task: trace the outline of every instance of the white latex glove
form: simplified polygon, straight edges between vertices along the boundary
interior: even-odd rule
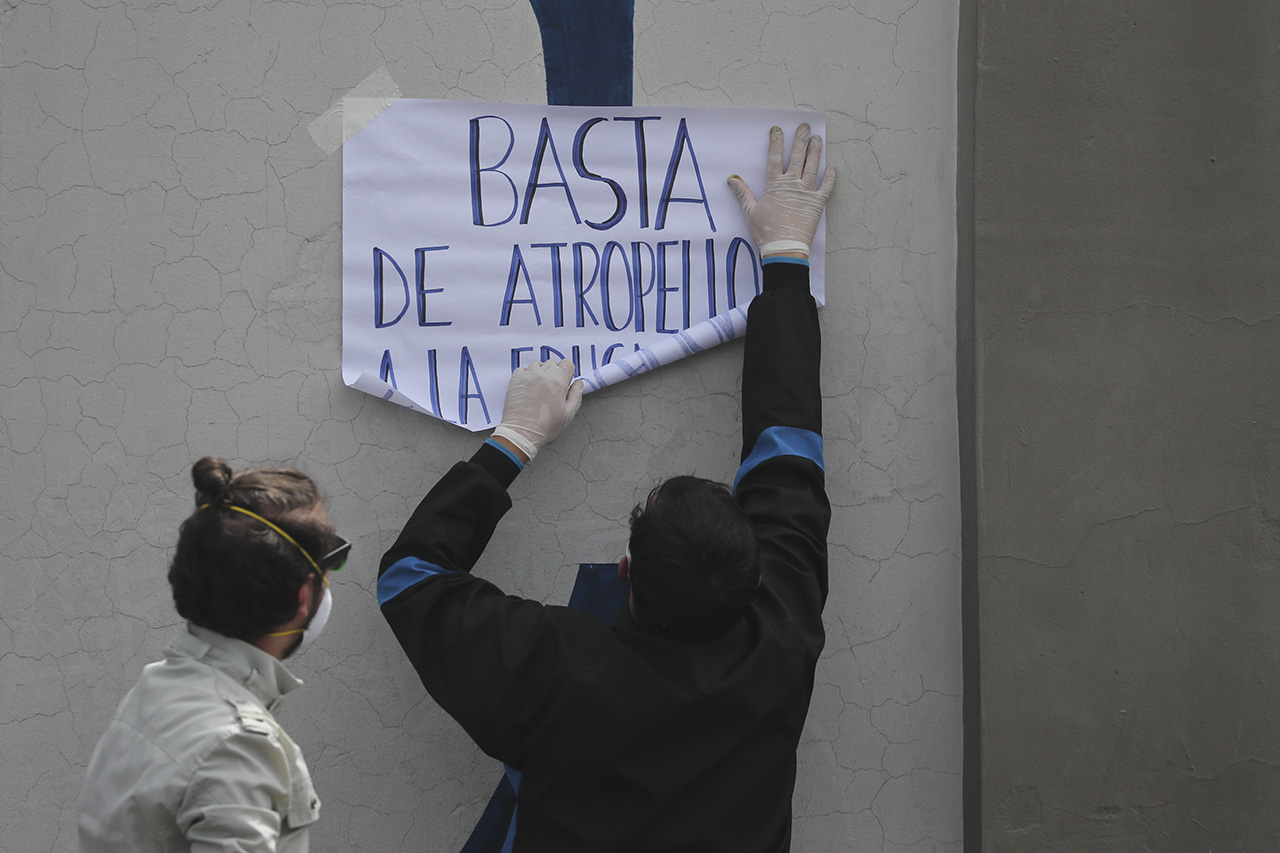
[[[834,167],[827,167],[820,187],[815,188],[822,147],[822,137],[811,136],[809,124],[801,124],[796,130],[789,163],[784,172],[782,164],[783,131],[775,125],[770,131],[767,167],[767,178],[764,195],[758,200],[740,176],[732,175],[727,182],[739,201],[750,228],[752,237],[763,257],[773,254],[801,253],[807,258],[823,210],[834,187],[836,172]]]
[[[531,462],[539,449],[551,443],[572,420],[580,408],[582,400],[582,381],[573,381],[575,370],[572,360],[563,359],[558,361],[548,361],[519,368],[513,372],[506,394],[502,420],[492,435],[512,443]]]

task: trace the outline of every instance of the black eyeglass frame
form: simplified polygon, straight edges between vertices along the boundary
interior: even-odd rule
[[[352,542],[340,536],[336,537],[342,542],[339,546],[321,557],[316,561],[318,566],[326,572],[331,573],[341,571],[347,561],[352,546]],[[332,566],[335,562],[337,566]]]

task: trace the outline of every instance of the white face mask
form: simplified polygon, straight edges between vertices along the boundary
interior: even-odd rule
[[[309,623],[302,631],[302,638],[298,645],[288,656],[292,658],[302,653],[314,642],[324,629],[332,609],[332,595],[330,587],[326,583],[324,594],[316,612]]]

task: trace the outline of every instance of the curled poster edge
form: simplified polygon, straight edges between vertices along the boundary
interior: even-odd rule
[[[468,428],[474,431],[492,427],[492,424],[472,427],[438,416],[429,408],[423,406],[371,372],[362,372],[349,382],[344,375],[344,380],[349,387],[367,394],[443,421]]]
[[[747,316],[746,308],[738,307],[664,338],[591,371],[583,373],[584,391],[597,390],[732,340],[745,333]]]

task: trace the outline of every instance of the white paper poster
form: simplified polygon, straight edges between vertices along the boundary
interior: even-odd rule
[[[400,99],[355,135],[343,147],[343,378],[347,385],[473,430],[497,426],[510,373],[518,366],[552,358],[572,358],[589,392],[729,340],[745,331],[745,309],[761,285],[759,260],[727,176],[739,173],[759,196],[763,191],[769,127],[784,127],[788,157],[794,128],[803,121],[825,135],[824,114],[793,110],[550,106]],[[823,301],[824,220],[812,248],[811,288],[820,306]]]

